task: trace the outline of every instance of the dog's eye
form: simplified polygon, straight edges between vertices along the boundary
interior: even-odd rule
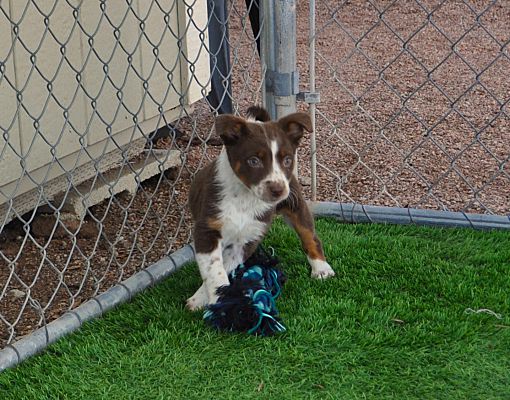
[[[247,159],[247,164],[252,168],[258,168],[262,167],[262,161],[257,157],[254,156]]]
[[[293,160],[293,157],[291,156],[286,156],[283,160],[283,166],[286,168],[290,168],[292,164]]]

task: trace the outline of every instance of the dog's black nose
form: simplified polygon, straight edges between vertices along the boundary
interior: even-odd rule
[[[268,184],[268,188],[270,193],[273,198],[278,198],[282,195],[284,191],[284,187],[282,184],[275,182],[269,182]]]

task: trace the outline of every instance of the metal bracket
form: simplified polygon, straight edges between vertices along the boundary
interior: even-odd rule
[[[299,92],[296,98],[298,101],[302,101],[308,104],[313,104],[320,103],[320,93],[318,92],[313,92],[315,93],[309,92]]]
[[[266,70],[265,81],[265,86],[267,91],[272,93],[276,96],[286,96],[297,95],[299,92],[299,71],[294,71],[290,73],[281,73],[274,71],[270,70]]]

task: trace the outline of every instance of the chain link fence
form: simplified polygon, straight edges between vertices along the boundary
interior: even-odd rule
[[[252,0],[121,0],[90,2],[75,0],[24,0],[0,3],[0,29],[4,40],[0,46],[0,132],[2,136],[0,168],[0,347],[4,347],[108,289],[189,242],[191,226],[186,204],[187,190],[195,172],[219,153],[221,144],[213,134],[214,114],[229,112],[243,114],[248,106],[262,103],[265,89],[259,51],[270,43],[259,38],[264,26],[259,7],[272,2]],[[306,138],[300,151],[299,176],[308,197],[355,204],[376,205],[510,215],[510,79],[510,6],[505,1],[325,1],[297,1],[296,57],[303,88],[311,75],[311,86],[302,98],[316,101],[318,91],[322,102],[309,106],[316,118],[316,137]],[[310,25],[310,5],[317,26]],[[307,111],[305,102],[297,107]]]
[[[0,348],[37,329],[189,242],[190,221],[187,209],[187,188],[195,172],[220,151],[220,144],[213,134],[214,115],[218,112],[243,113],[250,104],[261,103],[261,70],[258,52],[258,1],[152,0],[81,1],[77,0],[23,0],[14,2],[0,1],[0,107],[1,158],[0,170]]]
[[[317,199],[366,204],[506,215],[510,217],[510,79],[510,4],[505,1],[452,0],[374,1],[322,1],[317,3],[315,36],[316,56],[315,80],[322,101],[317,106],[317,185]]]

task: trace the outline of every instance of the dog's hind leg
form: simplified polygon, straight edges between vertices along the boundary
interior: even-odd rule
[[[307,208],[306,211],[302,210],[301,216],[292,213],[286,214],[284,213],[285,218],[293,227],[301,240],[302,246],[306,253],[308,261],[311,267],[311,276],[314,278],[323,279],[334,276],[336,274],[326,260],[323,251],[321,242],[315,232],[313,225],[313,219]],[[303,222],[301,218],[304,214],[308,215]]]
[[[301,240],[302,246],[306,253],[308,261],[311,267],[311,275],[313,278],[324,279],[335,275],[334,271],[326,260],[321,243],[315,231],[314,222],[313,217],[298,187],[297,180],[293,177],[291,183],[291,193],[288,199],[278,205],[277,210],[294,229]]]

